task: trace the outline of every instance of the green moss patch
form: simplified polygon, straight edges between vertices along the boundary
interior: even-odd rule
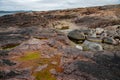
[[[21,63],[19,67],[21,68],[32,67],[31,70],[32,74],[30,74],[34,76],[36,80],[56,80],[56,77],[52,74],[51,74],[50,70],[53,69],[57,70],[55,71],[57,72],[61,72],[64,70],[60,67],[60,63],[61,57],[60,55],[55,55],[54,57],[48,58],[44,58],[42,57],[40,52],[38,51],[39,52],[35,51],[37,52],[28,52],[23,54],[25,55],[16,58],[16,60],[20,61]],[[40,70],[36,71],[36,69],[40,66],[46,65],[45,64],[49,65],[45,68],[39,71]],[[55,61],[58,63],[56,64],[52,64],[52,62],[53,62]]]
[[[38,52],[31,52],[26,54],[22,56],[21,56],[19,60],[22,61],[27,61],[36,59],[40,58],[40,53]]]
[[[40,72],[38,72],[34,75],[36,76],[36,80],[56,80],[55,76],[52,75],[49,71],[49,69],[46,69]]]
[[[58,72],[62,72],[63,69],[60,67],[59,68],[60,62],[60,56],[56,56],[51,58],[46,59],[48,58],[43,58],[39,59],[39,62],[42,62],[38,64],[42,65],[47,64],[48,64],[47,68],[44,69],[40,71],[36,72],[33,74],[36,78],[36,80],[56,80],[56,77],[49,72],[51,71],[49,70],[54,69]],[[54,65],[50,62],[55,61],[59,64]]]

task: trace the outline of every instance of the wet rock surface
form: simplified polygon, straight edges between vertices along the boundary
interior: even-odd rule
[[[90,8],[76,9],[56,11],[42,12],[19,13],[11,15],[8,15],[0,17],[0,80],[120,80],[120,18],[119,14],[120,10],[120,5],[114,6],[109,6]]]

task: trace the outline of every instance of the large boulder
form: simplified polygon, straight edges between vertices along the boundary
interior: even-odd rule
[[[95,51],[102,51],[103,49],[103,48],[100,44],[93,42],[91,42],[86,40],[86,41],[82,44],[90,50]]]
[[[85,39],[86,38],[84,33],[78,30],[74,30],[68,33],[69,40],[70,39],[74,41],[84,41]]]

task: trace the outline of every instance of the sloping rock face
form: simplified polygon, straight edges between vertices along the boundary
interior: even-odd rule
[[[0,26],[18,26],[27,27],[32,25],[36,25],[45,26],[47,26],[45,25],[50,23],[46,20],[47,19],[38,14],[35,14],[34,12],[32,13],[20,13],[13,15],[6,15],[0,18]]]
[[[18,14],[8,15],[0,17],[0,80],[120,80],[120,47],[119,49],[120,43],[120,26],[119,28],[120,20],[120,16],[119,14],[120,10],[120,6],[119,5],[115,5],[113,6],[109,6],[99,7],[76,9],[56,11],[44,12],[16,13]],[[93,46],[92,42],[99,45],[101,49],[97,50],[94,46],[88,50],[89,46],[84,46],[83,44],[87,39]],[[81,33],[83,37],[84,33],[84,40],[81,43],[81,38],[83,39],[81,36]],[[63,29],[59,29],[65,27],[63,26],[67,26],[67,28]],[[91,50],[95,48],[96,50]]]

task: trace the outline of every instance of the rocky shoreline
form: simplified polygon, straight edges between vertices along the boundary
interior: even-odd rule
[[[0,80],[120,80],[120,14],[120,5],[113,5],[109,6],[98,7],[86,8],[82,8],[67,10],[62,10],[43,12],[31,12],[19,13],[11,15],[7,15],[0,17]]]

